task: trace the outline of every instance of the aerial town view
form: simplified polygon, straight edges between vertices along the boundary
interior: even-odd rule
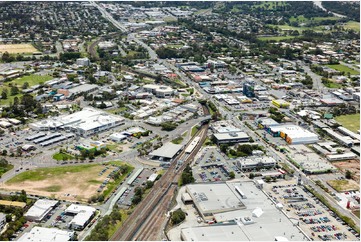
[[[26,241],[230,241],[360,241],[360,1],[71,1],[13,2],[1,1],[0,6],[0,241]]]

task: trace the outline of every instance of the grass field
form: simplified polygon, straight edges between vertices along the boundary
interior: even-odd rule
[[[33,74],[26,76],[20,77],[9,82],[3,83],[0,87],[0,94],[5,89],[9,90],[8,91],[7,99],[0,99],[0,105],[9,105],[10,102],[13,102],[14,98],[17,97],[20,99],[22,95],[21,93],[13,96],[10,96],[10,89],[11,89],[10,85],[16,85],[19,89],[20,91],[21,92],[23,84],[27,82],[29,85],[29,87],[43,83],[49,80],[53,79],[53,77],[48,75],[46,75],[42,76]]]
[[[47,168],[40,168],[33,170],[24,172],[14,177],[1,186],[2,189],[14,191],[25,189],[28,193],[42,196],[53,197],[60,199],[82,201],[86,201],[91,197],[98,194],[97,190],[101,184],[114,169],[115,168],[109,165],[124,165],[124,162],[114,161],[105,164],[110,168],[100,175],[100,173],[105,167],[105,165],[97,164],[90,164],[70,166],[66,166]],[[116,181],[110,180],[103,193],[104,196],[108,196],[125,177],[128,173],[124,173]],[[135,168],[128,165],[128,172]]]
[[[338,122],[343,126],[348,129],[354,132],[358,132],[356,131],[360,130],[360,114],[358,113],[359,114],[346,115],[338,116],[334,118],[337,122]]]
[[[329,67],[335,70],[342,72],[346,73],[344,74],[350,73],[352,75],[358,75],[359,73],[359,72],[348,67],[340,64],[336,64],[332,65],[326,65]]]
[[[62,153],[57,153],[53,155],[53,159],[58,160],[56,161],[70,160],[74,159],[74,157],[68,154]]]
[[[343,192],[355,190],[359,190],[359,186],[355,181],[349,180],[330,180],[326,182],[337,191],[339,192]]]
[[[0,53],[4,53],[7,52],[10,54],[21,54],[37,52],[39,51],[32,45],[30,44],[3,44],[1,45],[0,46]]]
[[[330,81],[327,82],[322,84],[325,86],[329,88],[341,88],[343,87],[342,84],[337,83]]]
[[[349,29],[350,29],[360,32],[360,23],[355,21],[351,21],[347,22],[344,26],[344,28]]]
[[[269,40],[279,41],[287,39],[293,39],[297,36],[269,36],[265,37],[260,37],[257,39],[264,41],[271,41]]]

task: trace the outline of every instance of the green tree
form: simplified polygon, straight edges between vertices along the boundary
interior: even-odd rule
[[[229,174],[230,179],[234,179],[235,178],[235,174],[232,170]]]
[[[26,82],[22,85],[22,89],[26,89],[29,88],[29,84],[30,83]]]
[[[7,99],[7,89],[3,89],[1,95],[1,99]]]
[[[19,90],[17,86],[13,85],[12,87],[11,85],[10,94],[12,96],[17,95],[19,92]]]
[[[351,179],[352,178],[352,174],[350,170],[347,170],[345,174],[346,179]]]
[[[185,220],[186,215],[185,214],[180,208],[175,211],[171,213],[171,221],[173,225],[174,225],[178,224]]]

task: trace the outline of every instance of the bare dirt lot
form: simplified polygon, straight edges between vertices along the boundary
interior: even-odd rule
[[[337,191],[339,192],[343,192],[359,190],[359,184],[352,180],[330,180],[326,182]]]
[[[24,189],[27,193],[42,196],[53,197],[61,200],[80,201],[86,201],[91,197],[98,194],[97,190],[102,182],[106,179],[108,175],[113,169],[108,169],[101,175],[98,174],[106,167],[98,164],[86,165],[83,167],[78,166],[49,168],[39,169],[22,173],[0,186],[1,189],[12,191],[18,191]]]
[[[31,53],[39,51],[30,44],[5,44],[7,45],[2,44],[4,45],[0,45],[0,53],[4,53],[7,52],[10,54],[14,54]]]
[[[353,180],[355,180],[358,184],[360,181],[360,161],[358,160],[351,160],[347,161],[337,162],[332,162],[332,164],[338,168],[344,173],[347,171],[345,170],[350,170],[352,173]]]

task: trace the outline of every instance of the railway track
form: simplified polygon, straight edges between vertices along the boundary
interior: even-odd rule
[[[190,154],[185,154],[185,147],[180,154],[176,157],[167,171],[159,180],[147,196],[137,206],[131,215],[124,222],[122,227],[114,233],[114,234],[109,240],[114,241],[147,240],[158,240],[156,237],[160,234],[168,207],[177,187],[177,183],[180,176],[186,165],[191,162],[201,147],[207,136],[208,123],[205,123],[194,137],[200,136],[200,140],[195,148]],[[205,115],[209,115],[208,109],[203,105],[204,113]],[[179,168],[177,164],[180,159],[184,162]],[[186,147],[191,143],[194,138],[193,138],[187,143]]]

